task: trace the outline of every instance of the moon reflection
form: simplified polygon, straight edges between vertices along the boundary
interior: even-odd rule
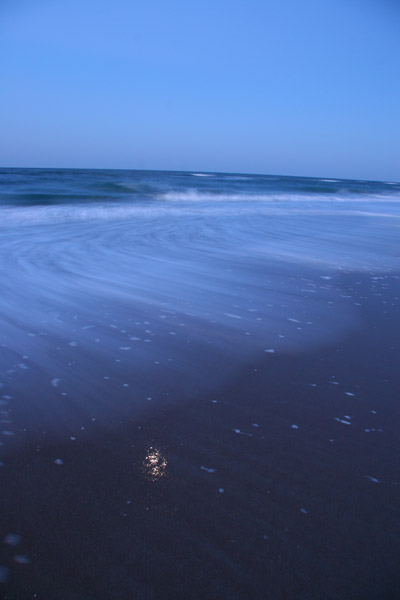
[[[159,449],[153,447],[149,447],[146,455],[143,461],[143,467],[144,473],[147,479],[151,481],[156,481],[162,478],[166,474],[167,461]]]

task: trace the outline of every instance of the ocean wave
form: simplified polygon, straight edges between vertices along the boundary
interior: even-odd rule
[[[211,177],[215,176],[213,174],[205,173],[192,173],[191,175],[195,177]]]
[[[38,206],[42,205],[46,206],[64,204],[72,204],[86,202],[97,202],[102,201],[110,196],[105,195],[83,194],[72,194],[52,192],[44,193],[35,192],[25,193],[21,192],[12,194],[8,193],[0,195],[0,201],[3,206]]]
[[[371,193],[362,195],[356,192],[346,190],[341,195],[330,191],[326,194],[321,189],[303,188],[295,192],[278,193],[273,191],[266,193],[249,192],[241,193],[218,191],[206,191],[188,188],[184,190],[172,190],[158,194],[157,198],[161,200],[171,201],[204,202],[247,202],[270,203],[277,202],[300,203],[307,203],[315,204],[319,202],[330,203],[343,203],[358,202],[362,203],[379,202],[383,202],[400,203],[400,195],[380,193],[378,194]],[[355,194],[354,198],[349,194]]]
[[[237,175],[219,175],[218,177],[223,180],[228,181],[250,181],[255,178],[251,176]]]
[[[203,201],[216,202],[245,202],[250,200],[255,201],[267,201],[271,199],[271,195],[265,194],[237,193],[233,193],[205,191],[200,191],[196,189],[188,189],[184,190],[173,190],[159,194],[158,197],[160,200],[173,201],[182,201],[199,202]]]
[[[169,192],[160,195],[157,202],[155,198],[131,202],[121,202],[116,199],[112,202],[75,203],[71,204],[62,203],[36,205],[6,206],[0,207],[0,229],[16,226],[26,226],[81,222],[98,222],[126,220],[134,221],[139,220],[164,218],[167,223],[170,218],[196,217],[201,218],[244,217],[249,219],[263,216],[277,217],[282,216],[293,217],[361,216],[391,218],[395,220],[400,217],[400,198],[385,196],[349,199],[345,197],[331,197],[328,202],[325,197],[283,194],[278,195],[224,194],[203,193],[195,191]]]

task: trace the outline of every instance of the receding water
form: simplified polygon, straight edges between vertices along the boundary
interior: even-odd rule
[[[104,424],[174,398],[178,393],[189,400],[225,381],[239,365],[255,360],[264,353],[296,353],[328,344],[360,326],[359,308],[355,299],[344,295],[337,279],[345,273],[394,273],[400,264],[400,184],[250,175],[123,171],[2,169],[0,173],[0,245],[1,267],[0,325],[0,378],[6,395],[15,399],[15,426],[63,431],[89,418]]]

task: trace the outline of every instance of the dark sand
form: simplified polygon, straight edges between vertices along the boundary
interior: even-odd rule
[[[367,298],[360,309],[364,323],[359,331],[331,345],[296,355],[266,354],[261,363],[240,365],[233,380],[194,401],[177,397],[174,403],[96,433],[96,423],[92,423],[94,434],[63,442],[21,431],[18,452],[11,452],[2,468],[1,535],[20,534],[19,544],[1,543],[5,599],[76,600],[278,599],[381,600],[400,598],[400,514],[399,316],[400,279],[389,278],[377,296],[371,295],[369,277],[348,276],[347,285],[361,280]]]

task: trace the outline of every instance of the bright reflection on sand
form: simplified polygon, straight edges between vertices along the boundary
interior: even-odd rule
[[[167,463],[166,458],[162,454],[158,448],[149,447],[146,455],[143,462],[143,466],[145,475],[148,479],[152,481],[156,481],[160,479],[165,475]]]

